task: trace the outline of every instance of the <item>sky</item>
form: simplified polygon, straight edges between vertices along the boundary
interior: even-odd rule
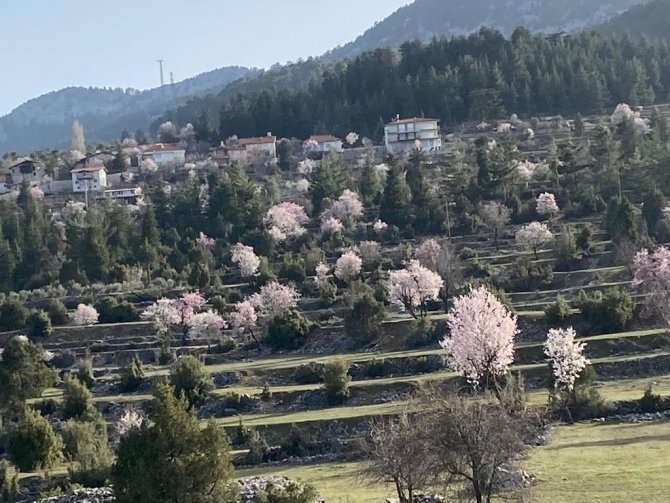
[[[176,82],[219,67],[234,65],[262,68],[319,54],[350,41],[374,24],[411,1],[407,0],[338,0],[334,2],[314,0],[127,0],[6,0],[0,3],[0,61],[4,70],[0,74],[0,117],[31,98],[69,86],[115,87],[146,89],[160,85],[158,59],[163,59],[166,83],[172,71]]]

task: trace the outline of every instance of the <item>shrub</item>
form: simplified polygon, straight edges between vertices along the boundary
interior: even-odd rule
[[[570,305],[568,303],[565,298],[559,295],[553,303],[545,307],[545,318],[547,325],[551,328],[555,328],[563,326],[566,321],[572,314]]]
[[[338,359],[325,364],[323,371],[323,375],[324,387],[328,400],[332,404],[341,404],[349,397],[349,383],[351,379],[348,373],[349,366],[343,359]]]
[[[210,299],[210,301],[215,312],[222,316],[226,315],[226,301],[224,297],[220,295],[216,295]]]
[[[347,299],[347,309],[344,318],[344,326],[346,335],[359,344],[363,344],[375,339],[379,335],[381,326],[386,316],[386,310],[384,306],[381,302],[377,301],[371,292],[367,292],[360,295],[351,297]]]
[[[133,322],[139,320],[139,313],[132,304],[130,304],[126,299],[119,303],[116,298],[110,297],[103,299],[95,305],[95,309],[98,311],[100,323],[120,323]]]
[[[53,325],[56,326],[61,326],[66,325],[70,322],[68,315],[67,310],[65,306],[61,300],[57,299],[52,299],[47,307],[47,311]]]
[[[18,330],[24,328],[26,324],[26,320],[29,314],[27,308],[17,299],[12,297],[5,300],[3,304],[0,307],[0,330],[5,331],[9,331]]]
[[[79,381],[83,383],[86,387],[90,389],[95,384],[95,379],[93,369],[92,359],[88,355],[80,361],[78,368],[75,375]]]
[[[62,442],[61,438],[55,434],[47,419],[40,416],[38,412],[28,409],[24,413],[18,423],[9,429],[5,444],[6,450],[12,463],[21,471],[32,471],[51,468],[59,461],[61,456]]]
[[[295,284],[300,284],[304,282],[306,278],[305,263],[302,258],[295,258],[288,256],[283,261],[279,274],[279,277],[297,283]]]
[[[310,363],[301,365],[297,367],[293,374],[293,380],[298,384],[317,384],[323,382],[323,364],[311,362]]]
[[[170,370],[170,383],[174,388],[176,396],[185,395],[190,407],[196,407],[202,404],[206,399],[211,391],[214,387],[212,379],[202,362],[194,356],[183,356],[175,363]]]
[[[407,339],[406,344],[409,348],[422,347],[432,344],[440,340],[443,334],[436,330],[433,322],[425,318],[417,321],[413,324],[413,328]]]
[[[274,319],[270,324],[266,341],[270,347],[276,350],[292,350],[297,349],[304,345],[312,328],[312,323],[296,310],[291,309]]]
[[[52,333],[52,323],[50,318],[46,312],[42,310],[33,310],[27,318],[26,321],[26,325],[27,333],[30,338],[48,338]]]
[[[613,288],[605,293],[597,291],[590,295],[583,291],[580,292],[579,301],[579,306],[582,318],[590,327],[593,332],[604,333],[608,333],[623,330],[628,322],[633,318],[635,307],[635,303],[628,291],[618,288]]]
[[[235,349],[236,345],[235,340],[227,335],[223,335],[219,340],[214,350],[215,352],[220,354],[227,353]]]
[[[266,382],[265,382],[261,392],[260,397],[261,401],[269,401],[272,397],[272,392],[268,383]]]
[[[292,424],[289,432],[286,437],[284,437],[280,444],[280,451],[287,457],[303,457],[309,454],[312,450],[314,445],[314,441],[305,428],[298,427],[296,424]]]
[[[597,376],[592,366],[588,365],[584,370],[576,381],[572,391],[564,390],[557,390],[553,388],[553,383],[549,383],[552,388],[552,393],[550,397],[550,407],[558,416],[569,421],[573,421],[584,420],[593,418],[602,417],[608,414],[611,408],[593,385],[593,383]]]
[[[577,235],[575,243],[578,250],[585,254],[589,254],[591,252],[593,231],[591,225],[587,225],[583,226]]]
[[[640,398],[639,403],[640,412],[645,413],[653,413],[660,412],[664,410],[664,402],[662,397],[658,394],[653,393],[652,385],[650,384],[646,389],[642,397]]]
[[[77,360],[77,356],[71,349],[66,349],[61,352],[56,353],[50,362],[52,366],[58,369],[66,369],[71,367],[76,364]]]
[[[257,498],[257,503],[312,503],[318,500],[318,493],[312,485],[302,485],[296,482],[290,482],[287,487],[276,486],[269,484],[261,494]]]
[[[65,419],[76,418],[82,418],[88,412],[91,407],[92,395],[88,388],[77,378],[72,376],[68,376],[65,381],[64,386],[63,411]]]
[[[52,398],[46,398],[33,403],[32,407],[42,415],[42,416],[47,417],[55,413],[60,407],[60,403]]]
[[[18,473],[11,474],[10,470],[10,466],[8,462],[4,460],[0,460],[0,501],[13,501],[19,490],[18,479]]]
[[[264,437],[255,429],[251,429],[248,433],[247,443],[249,450],[245,457],[244,456],[243,464],[248,465],[257,465],[263,462],[267,455],[270,449]]]
[[[106,424],[100,416],[96,421],[80,421],[70,420],[65,423],[62,432],[64,447],[64,452],[68,460],[77,465],[69,469],[70,478],[73,482],[78,483],[86,487],[101,487],[105,485],[108,478],[113,461],[113,457],[108,445]]]
[[[134,355],[132,360],[125,366],[121,369],[121,378],[120,387],[122,392],[132,392],[137,390],[144,380],[145,376],[142,363],[138,356]]]

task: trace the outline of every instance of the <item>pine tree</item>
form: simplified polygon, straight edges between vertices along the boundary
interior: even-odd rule
[[[389,170],[383,195],[380,206],[380,219],[390,225],[394,225],[401,229],[408,225],[412,220],[409,205],[409,190],[403,172],[396,164]]]

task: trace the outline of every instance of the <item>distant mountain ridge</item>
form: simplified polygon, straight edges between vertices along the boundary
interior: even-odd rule
[[[87,143],[97,143],[116,138],[124,129],[133,132],[139,128],[144,129],[167,109],[179,106],[195,96],[217,93],[233,81],[256,74],[257,70],[235,66],[210,71],[174,84],[145,91],[75,87],[71,87],[49,93],[28,101],[0,119],[0,154],[9,150],[20,152],[44,148],[61,148],[69,145],[71,122],[76,118],[84,124]]]
[[[334,49],[324,56],[330,59],[344,59],[356,56],[363,52],[381,47],[398,47],[404,42],[417,39],[425,42],[437,36],[456,36],[469,34],[484,26],[499,29],[504,35],[510,35],[516,27],[522,26],[534,32],[550,33],[576,31],[602,23],[647,0],[495,0],[417,0],[411,4],[401,8],[348,44]]]
[[[597,28],[598,30],[608,35],[627,35],[633,37],[645,37],[651,39],[670,39],[670,28],[668,24],[670,20],[670,0],[655,0],[646,4],[635,6],[622,14],[609,20]]]

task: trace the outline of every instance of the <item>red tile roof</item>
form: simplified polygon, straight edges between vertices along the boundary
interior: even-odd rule
[[[319,143],[339,142],[343,142],[340,139],[332,135],[313,135],[307,140],[305,141],[309,142],[311,141]]]
[[[429,118],[419,118],[413,117],[415,118],[401,119],[392,121],[388,124],[386,125],[401,124],[405,124],[423,122],[438,122],[439,124],[440,120],[439,119]]]
[[[183,151],[184,149],[179,147],[176,144],[158,143],[149,146],[144,149],[144,152],[147,153],[166,152]]]

